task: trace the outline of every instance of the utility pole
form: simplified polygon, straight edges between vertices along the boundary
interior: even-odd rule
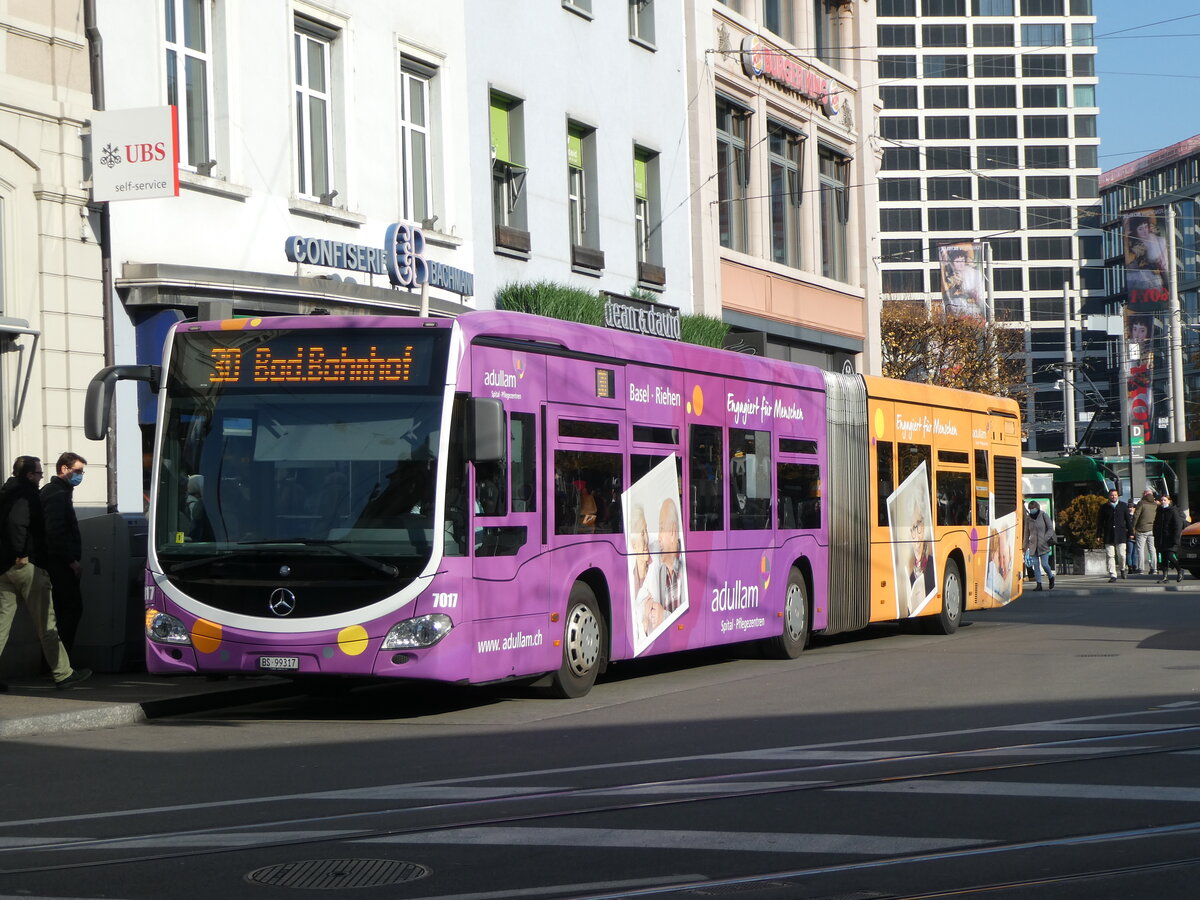
[[[1064,398],[1064,451],[1068,452],[1074,448],[1076,443],[1074,388],[1074,360],[1072,328],[1073,324],[1073,302],[1068,283],[1064,281],[1063,288],[1064,314],[1064,378],[1063,382]]]

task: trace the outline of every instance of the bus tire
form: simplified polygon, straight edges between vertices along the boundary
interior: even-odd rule
[[[545,692],[548,696],[563,699],[572,699],[584,696],[590,691],[600,670],[606,633],[606,626],[593,590],[585,583],[578,581],[572,586],[568,601],[562,640],[562,662],[557,672],[553,674]]]
[[[809,607],[805,581],[798,569],[792,568],[789,573],[785,596],[782,634],[764,640],[762,644],[763,653],[766,657],[774,659],[795,659],[801,654],[807,643],[810,627]]]
[[[964,587],[962,575],[958,565],[954,560],[948,560],[944,574],[942,596],[942,608],[936,615],[924,617],[923,621],[925,633],[941,635],[949,635],[956,632],[960,623],[964,607]]]

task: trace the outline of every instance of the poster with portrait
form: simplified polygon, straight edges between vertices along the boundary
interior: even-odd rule
[[[922,462],[886,500],[893,555],[893,571],[897,602],[897,619],[918,615],[938,590],[938,576],[934,552],[932,507],[926,463]]]
[[[946,314],[967,315],[983,318],[991,318],[991,312],[988,306],[988,292],[982,263],[984,257],[983,244],[976,242],[961,242],[940,245],[938,250],[942,295]]]
[[[676,454],[671,454],[634,483],[621,495],[628,552],[628,574],[634,656],[640,654],[688,608],[688,592]]]
[[[1166,370],[1165,350],[1166,346],[1165,320],[1151,313],[1136,312],[1127,306],[1124,317],[1127,369],[1127,390],[1130,423],[1142,426],[1142,439],[1149,439],[1154,418],[1154,399],[1153,382],[1156,368],[1162,371]]]
[[[1132,312],[1163,312],[1169,305],[1168,247],[1166,238],[1167,214],[1165,207],[1154,207],[1134,211],[1123,216],[1122,233],[1126,286],[1128,294],[1128,309]]]
[[[1002,605],[1009,603],[1013,597],[1015,580],[1019,575],[1024,560],[1016,556],[1017,512],[1014,511],[1003,516],[991,519],[987,543],[988,560],[985,577],[984,591]]]

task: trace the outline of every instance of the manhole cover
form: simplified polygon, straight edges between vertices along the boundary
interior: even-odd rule
[[[380,859],[321,859],[282,863],[257,869],[245,875],[246,881],[256,884],[278,887],[334,890],[395,884],[419,879],[428,875],[431,871],[422,865],[403,861]]]

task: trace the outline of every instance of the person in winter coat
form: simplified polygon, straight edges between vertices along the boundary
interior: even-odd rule
[[[1055,579],[1053,570],[1049,563],[1049,556],[1054,540],[1054,526],[1048,514],[1040,510],[1040,505],[1035,501],[1030,501],[1025,519],[1025,528],[1024,551],[1031,560],[1036,580],[1036,590],[1042,590],[1042,575],[1043,569],[1048,577],[1049,589],[1054,589]]]
[[[1157,573],[1157,549],[1154,536],[1154,523],[1159,507],[1154,491],[1147,489],[1135,509],[1133,516],[1133,526],[1135,535],[1137,556],[1140,570],[1152,575]]]
[[[1123,579],[1126,577],[1126,546],[1132,531],[1132,517],[1127,504],[1120,502],[1118,490],[1114,489],[1109,492],[1109,502],[1100,508],[1097,524],[1097,533],[1104,545],[1109,584],[1115,582],[1118,576]]]
[[[87,461],[75,452],[65,452],[57,459],[56,472],[41,490],[40,495],[44,514],[47,551],[44,559],[39,559],[39,565],[46,570],[52,585],[53,605],[60,638],[68,653],[72,652],[79,623],[83,613],[83,603],[80,585],[82,546],[81,536],[73,501],[73,489],[82,482]]]
[[[37,565],[46,552],[43,515],[37,484],[44,477],[40,458],[21,455],[14,463],[12,476],[0,489],[0,652],[4,650],[18,603],[24,605],[30,614],[57,687],[68,688],[88,679],[92,673],[87,669],[72,669],[66,649],[60,641],[51,600],[51,587],[48,575]],[[0,690],[8,688],[0,682]]]
[[[1160,500],[1160,506],[1155,518],[1154,529],[1155,544],[1162,556],[1161,577],[1158,582],[1165,584],[1168,579],[1169,571],[1172,566],[1177,570],[1177,582],[1181,582],[1183,574],[1177,555],[1183,530],[1186,524],[1182,510],[1174,505],[1170,497],[1164,493]]]

